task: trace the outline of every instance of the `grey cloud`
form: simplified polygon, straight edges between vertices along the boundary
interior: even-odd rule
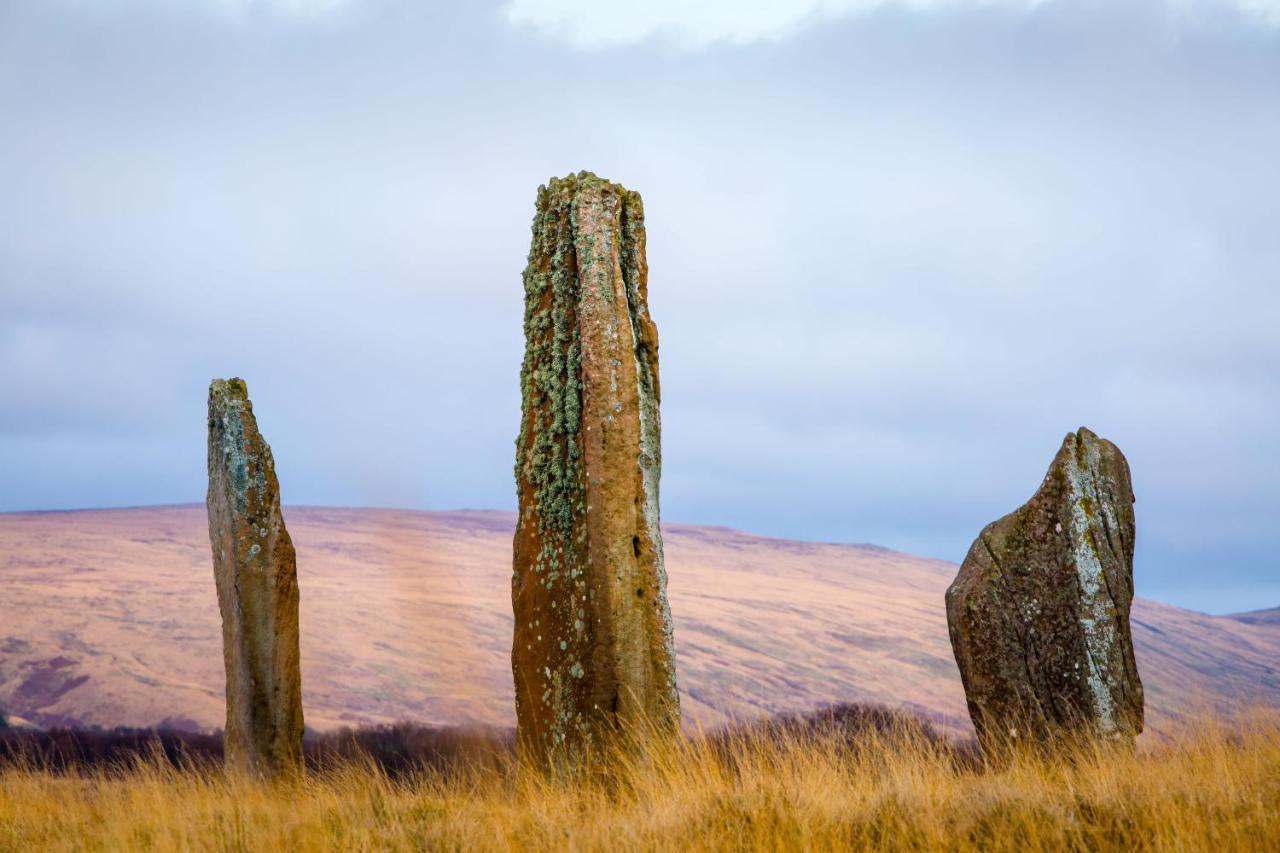
[[[1063,7],[1073,13],[1083,9],[1092,14],[1105,6],[1098,0],[765,0],[744,4],[730,0],[703,0],[695,5],[675,0],[651,0],[643,4],[592,0],[506,0],[504,16],[515,25],[526,26],[585,50],[662,38],[685,50],[697,50],[720,44],[741,45],[788,38],[839,19],[903,11],[924,17],[993,12],[1008,15],[1052,13]],[[1225,19],[1237,24],[1265,29],[1280,28],[1280,3],[1268,0],[1109,0],[1106,6],[1137,7],[1153,22],[1178,30],[1194,28]]]
[[[1046,4],[1030,16],[994,9],[926,16],[895,10],[813,28],[781,43],[686,53],[657,42],[585,54],[504,24],[501,5],[444,10],[391,1],[356,3],[306,26],[267,14],[236,20],[137,3],[113,14],[54,4],[17,4],[0,11],[0,110],[15,129],[0,140],[0,461],[0,510],[198,500],[203,493],[203,403],[211,376],[246,376],[290,502],[509,507],[520,351],[520,285],[535,187],[552,175],[587,167],[640,189],[649,212],[652,307],[663,339],[664,516],[790,536],[865,541],[959,560],[980,526],[1026,500],[1065,432],[1083,423],[1116,440],[1131,458],[1139,498],[1139,592],[1215,611],[1278,603],[1280,397],[1280,247],[1272,236],[1280,179],[1280,56],[1275,35],[1226,15],[1171,34],[1158,4]]]

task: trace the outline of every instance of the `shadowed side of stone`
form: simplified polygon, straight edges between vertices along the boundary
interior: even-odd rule
[[[1023,507],[986,527],[973,544],[946,596],[948,627],[973,723],[985,746],[1028,738],[1042,744],[1066,735],[1094,734],[1109,738],[1129,738],[1143,730],[1143,691],[1135,663],[1129,617],[1133,595],[1134,501],[1128,463],[1115,445],[1082,428],[1066,437],[1037,493]]]
[[[229,767],[263,776],[287,775],[301,771],[303,722],[299,659],[299,604],[295,552],[281,515],[279,491],[271,450],[258,431],[245,383],[238,378],[211,382],[208,409],[208,477],[207,508],[217,590],[222,619],[226,686],[225,754]]]
[[[524,274],[526,351],[522,371],[522,419],[515,470],[520,511],[514,542],[513,602],[515,626],[512,659],[522,752],[546,768],[573,769],[620,731],[676,732],[680,717],[659,517],[660,436],[657,332],[648,312],[644,217],[640,195],[583,171],[539,188],[528,264]]]

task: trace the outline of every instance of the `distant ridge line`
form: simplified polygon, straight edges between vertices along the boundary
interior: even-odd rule
[[[726,533],[758,540],[786,545],[824,546],[856,549],[890,555],[899,554],[956,566],[953,561],[942,558],[920,555],[898,549],[867,542],[855,542],[815,539],[805,539],[787,536],[758,533],[727,525],[663,520],[663,528],[683,528],[685,532],[693,530]],[[440,509],[427,509],[412,507],[378,506],[364,506],[285,503],[283,507],[284,512],[299,511],[387,512],[409,513],[427,516],[454,516],[468,514],[510,516],[514,528],[515,510],[471,507]],[[203,507],[204,501],[192,501],[156,504],[48,509],[0,510],[0,516],[78,514],[82,513],[188,509]]]

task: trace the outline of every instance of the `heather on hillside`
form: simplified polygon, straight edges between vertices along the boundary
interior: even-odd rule
[[[143,764],[162,766],[181,771],[200,772],[221,766],[224,758],[222,735],[179,730],[118,727],[108,728],[31,730],[9,729],[0,732],[0,768],[36,769],[56,775],[119,770]],[[513,732],[507,729],[425,726],[406,722],[390,725],[340,729],[329,732],[308,732],[303,742],[306,765],[311,771],[323,771],[354,762],[368,764],[390,778],[404,779],[421,772],[445,773],[483,763],[496,765],[510,760],[513,749]]]

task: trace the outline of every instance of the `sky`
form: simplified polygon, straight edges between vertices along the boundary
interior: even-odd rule
[[[788,537],[876,544],[959,562],[983,526],[1033,494],[1065,433],[1083,425],[1116,442],[1130,460],[1137,499],[1137,593],[1212,613],[1280,606],[1280,16],[1280,0],[657,0],[509,0],[441,5],[400,0],[6,0],[0,14],[0,511],[200,502],[205,492],[205,401],[210,378],[243,375],[276,458],[285,503],[513,510],[524,265],[537,186],[585,168],[642,192],[648,221],[651,309],[661,335],[664,518]]]

